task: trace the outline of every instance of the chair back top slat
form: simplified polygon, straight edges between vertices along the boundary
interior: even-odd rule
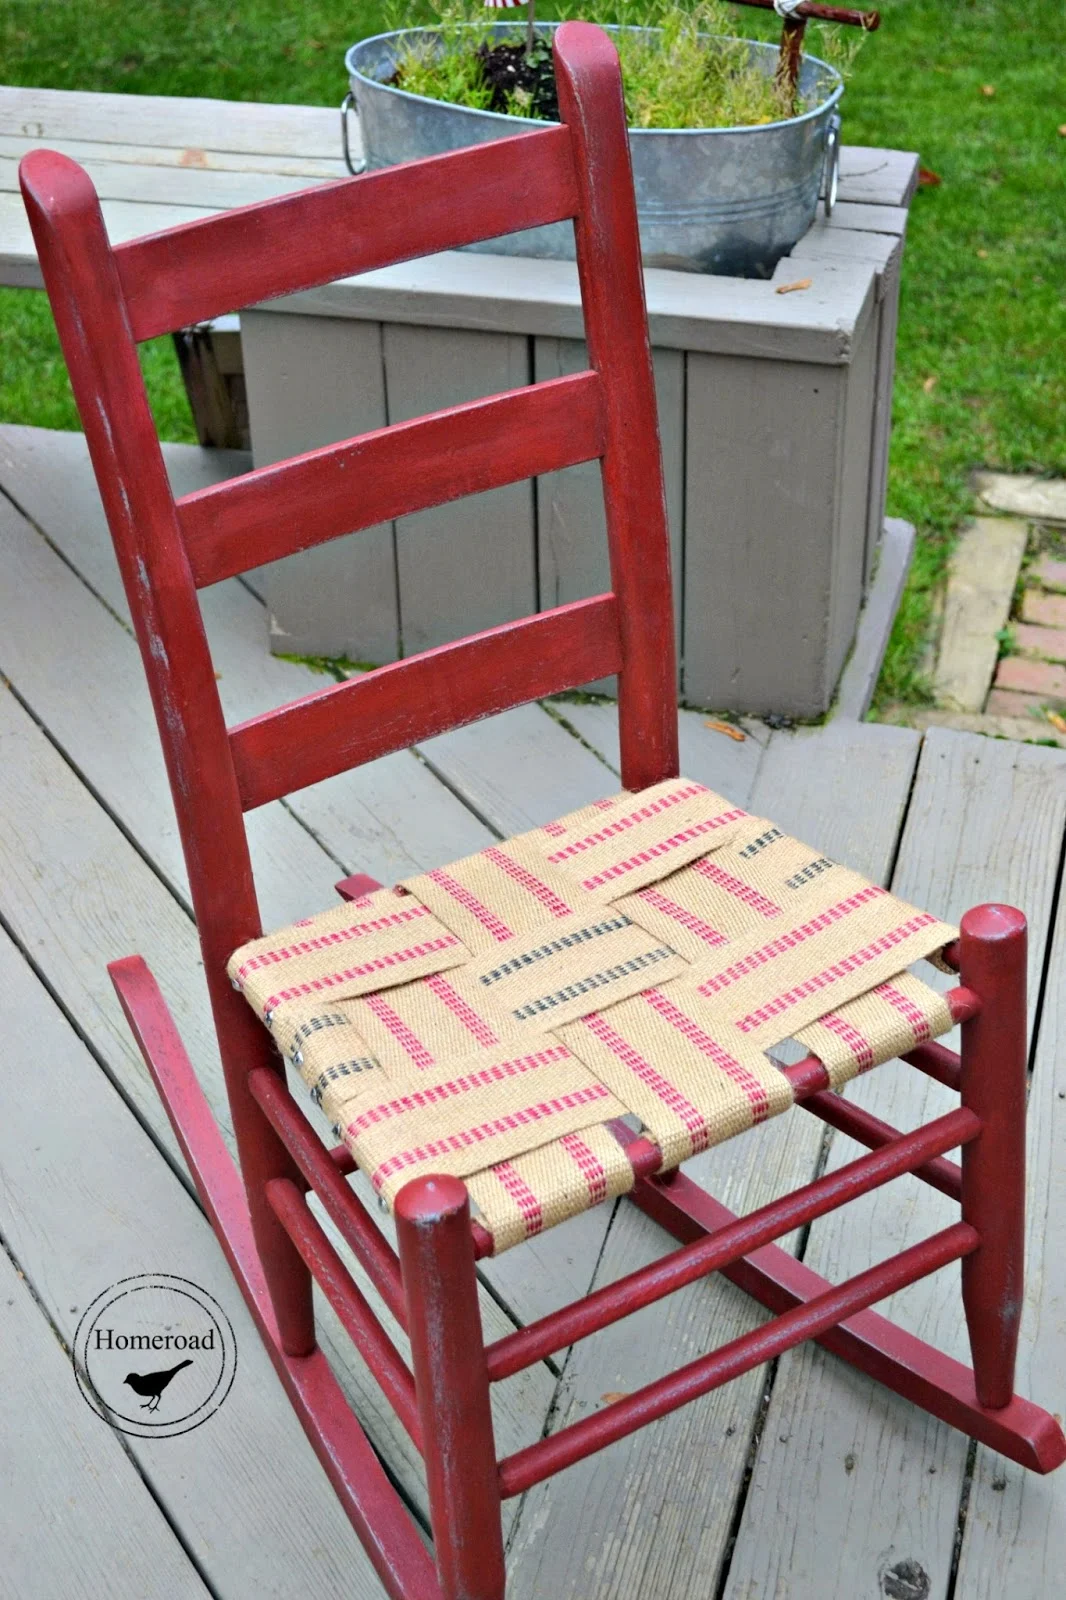
[[[533,385],[390,426],[189,494],[176,503],[196,585],[202,587],[344,534],[375,526],[429,507],[597,458],[604,445],[600,375],[588,371]]]
[[[138,342],[245,307],[418,256],[429,255],[515,231],[572,218],[577,208],[569,129],[551,125],[545,129],[290,194],[204,218],[117,246],[114,251],[133,335]]]

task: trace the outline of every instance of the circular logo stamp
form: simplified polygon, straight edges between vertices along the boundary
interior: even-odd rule
[[[232,1387],[237,1361],[236,1341],[231,1324],[218,1302],[194,1282],[171,1274],[154,1273],[124,1278],[98,1295],[81,1317],[72,1347],[75,1373],[81,1393],[97,1414],[119,1431],[139,1437],[173,1437],[198,1427],[218,1410]]]

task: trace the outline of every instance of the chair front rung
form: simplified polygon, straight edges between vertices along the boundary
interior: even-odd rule
[[[979,1135],[981,1122],[971,1111],[961,1107],[908,1134],[899,1135],[880,1148],[681,1249],[494,1343],[487,1351],[490,1378],[498,1381],[712,1273],[726,1268],[753,1251],[920,1166]]]
[[[980,1241],[975,1228],[960,1222],[787,1312],[600,1411],[504,1459],[498,1466],[501,1496],[511,1498],[569,1466],[811,1338],[815,1338],[892,1293],[975,1251]]]

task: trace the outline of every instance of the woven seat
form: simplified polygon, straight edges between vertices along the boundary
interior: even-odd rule
[[[793,1089],[766,1051],[792,1037],[823,1060],[833,1087],[950,1029],[953,1020],[942,997],[904,969],[956,938],[956,931],[694,782],[681,779],[602,801],[440,870],[428,872],[247,944],[231,957],[229,973],[389,1205],[406,1182],[428,1171],[462,1176],[498,1251],[632,1186],[633,1168],[608,1123],[628,1116],[659,1146],[667,1168],[790,1107]]]

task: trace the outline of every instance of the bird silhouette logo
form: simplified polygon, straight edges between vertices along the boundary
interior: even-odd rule
[[[136,1394],[148,1397],[140,1409],[152,1412],[158,1411],[162,1394],[178,1373],[193,1364],[190,1357],[170,1368],[147,1374],[129,1373],[123,1382],[132,1388]]]
[[[237,1367],[237,1348],[233,1328],[225,1311],[209,1292],[185,1277],[156,1272],[131,1275],[102,1290],[82,1312],[71,1349],[73,1372],[83,1398],[102,1420],[118,1431],[140,1438],[169,1438],[192,1431],[212,1418],[231,1391]]]

